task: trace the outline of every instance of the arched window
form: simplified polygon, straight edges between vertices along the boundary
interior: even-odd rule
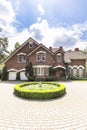
[[[79,68],[79,77],[83,77],[83,69],[81,68]]]
[[[73,76],[76,76],[77,74],[77,68],[73,68]]]

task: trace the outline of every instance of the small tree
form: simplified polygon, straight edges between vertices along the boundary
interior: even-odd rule
[[[6,81],[8,76],[8,73],[6,67],[4,67],[1,74],[1,79],[2,81]]]
[[[34,80],[34,73],[31,61],[29,64],[29,66],[28,64],[25,68],[25,74],[28,79],[28,80],[32,81],[30,80]]]

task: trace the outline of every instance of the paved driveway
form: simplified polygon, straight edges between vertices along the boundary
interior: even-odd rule
[[[13,95],[13,88],[16,83],[17,85],[17,82],[0,82],[0,130],[87,130],[87,82],[61,82],[64,83],[66,85],[67,93],[64,97],[58,99],[46,101],[40,101],[24,100]]]

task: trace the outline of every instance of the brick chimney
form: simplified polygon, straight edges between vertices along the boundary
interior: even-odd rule
[[[63,50],[63,47],[61,46],[58,48],[61,50]]]
[[[79,51],[79,48],[75,48],[74,52],[75,51]]]
[[[49,47],[49,50],[52,51],[52,47]]]

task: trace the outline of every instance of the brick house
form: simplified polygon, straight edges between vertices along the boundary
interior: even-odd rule
[[[83,54],[77,47],[74,51],[68,50],[70,51],[64,51],[63,47],[55,48],[50,47],[48,48],[42,44],[39,44],[38,42],[31,38],[30,38],[27,40],[16,50],[5,60],[5,65],[7,69],[8,73],[8,80],[16,80],[17,73],[19,72],[20,74],[20,80],[27,80],[27,77],[25,75],[25,70],[26,64],[27,66],[30,62],[32,63],[35,77],[40,79],[44,78],[49,75],[49,68],[52,67],[55,69],[55,74],[56,78],[63,78],[65,77],[66,69],[66,64],[70,65],[69,66],[70,74],[71,76],[75,76],[77,75],[81,77],[86,76],[86,58],[85,54]]]

